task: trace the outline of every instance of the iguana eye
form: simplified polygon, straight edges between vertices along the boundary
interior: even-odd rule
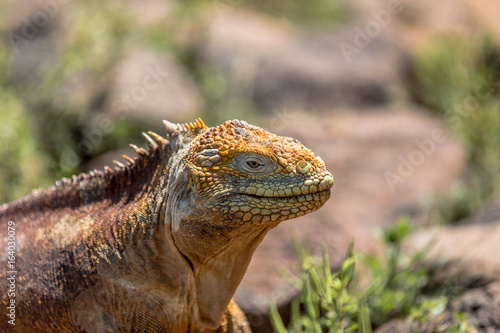
[[[257,154],[251,153],[247,153],[238,155],[234,158],[231,164],[233,168],[247,173],[256,175],[269,173],[274,170],[274,166],[273,162],[266,157]]]
[[[249,167],[253,169],[257,169],[258,167],[262,165],[262,164],[257,161],[253,160],[250,160],[246,162]]]

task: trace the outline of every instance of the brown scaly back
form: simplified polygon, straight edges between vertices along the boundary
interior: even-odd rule
[[[155,157],[163,157],[166,161],[171,155],[173,151],[169,148],[174,148],[174,152],[180,148],[179,142],[174,147],[170,147],[170,143],[181,136],[184,142],[188,139],[192,139],[202,130],[208,128],[200,117],[193,122],[187,123],[174,123],[164,120],[163,123],[166,130],[166,138],[152,131],[144,132],[142,134],[147,141],[148,149],[143,148],[131,143],[130,146],[136,153],[138,157],[131,157],[125,154],[121,156],[125,159],[125,163],[117,160],[112,161],[116,167],[104,166],[103,170],[93,170],[86,173],[81,173],[70,178],[63,178],[54,184],[58,187],[77,184],[82,181],[88,180],[95,177],[104,177],[107,181],[113,176],[117,176],[120,174],[128,174],[139,171]]]

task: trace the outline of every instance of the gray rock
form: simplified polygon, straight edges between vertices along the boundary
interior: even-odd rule
[[[0,31],[6,44],[8,64],[8,79],[18,84],[23,81],[36,79],[45,73],[56,64],[58,60],[60,40],[64,37],[64,33],[62,28],[64,13],[60,6],[53,7],[41,2],[32,1],[20,2],[10,1],[3,5],[2,12],[3,16],[0,20]]]
[[[475,223],[482,224],[498,223],[500,220],[500,198],[494,198],[487,203],[482,209],[477,212],[476,216],[473,217],[460,222],[462,224],[471,224]]]
[[[495,13],[497,5],[490,1],[449,0],[445,0],[437,2],[432,0],[421,0],[408,2],[400,1],[403,5],[401,13],[398,16],[394,29],[398,30],[403,39],[405,44],[411,49],[416,50],[428,47],[429,43],[436,42],[436,36],[464,36],[468,38],[479,32],[479,27],[483,25],[484,19],[476,17],[469,4],[474,3],[475,7],[485,8],[485,3],[491,2],[493,7],[490,7],[490,12]]]
[[[484,287],[471,290],[458,297],[451,302],[448,311],[451,315],[457,312],[463,313],[466,317],[469,323],[480,332],[500,332],[500,282],[497,281]]]
[[[213,19],[204,39],[198,47],[200,58],[208,65],[216,68],[228,77],[234,90],[246,91],[257,104],[265,109],[287,107],[323,109],[330,110],[335,107],[349,105],[361,106],[385,105],[394,100],[404,98],[404,76],[406,61],[406,53],[400,48],[401,44],[389,28],[381,28],[379,33],[370,38],[365,32],[368,22],[372,22],[373,18],[361,19],[341,27],[333,25],[318,32],[304,32],[279,21],[259,15],[239,10],[228,13],[221,19]],[[348,44],[357,49],[352,54],[344,50]],[[355,46],[356,36],[362,34],[360,42]]]
[[[111,72],[118,47],[108,49],[94,40],[105,37],[99,35],[109,33],[109,31],[100,31],[106,24],[96,27],[90,22],[84,20],[82,15],[75,13],[82,9],[69,1],[49,0],[51,1],[31,1],[20,3],[10,3],[4,10],[5,21],[0,24],[3,36],[7,43],[8,56],[7,77],[16,86],[25,89],[31,102],[43,104],[53,114],[62,112],[83,114],[88,110],[100,107],[102,97],[107,94],[110,83],[106,74],[101,69]],[[91,31],[87,36],[81,37],[82,31]],[[74,52],[79,52],[79,58],[75,59]],[[84,65],[80,66],[77,61],[81,61]],[[93,35],[93,31],[99,31]]]
[[[189,73],[172,57],[145,49],[134,49],[129,51],[118,66],[117,75],[113,88],[103,109],[115,116],[130,117],[154,124],[158,124],[164,119],[176,122],[191,121],[198,116],[204,104],[203,99]]]
[[[473,333],[477,332],[492,333],[496,333],[500,332],[500,282],[495,282],[484,286],[467,291],[450,302],[444,312],[430,318],[429,317],[427,322],[420,324],[415,321],[411,321],[399,319],[394,319],[383,325],[374,332],[379,333],[398,333],[402,332],[413,333],[423,333],[448,332],[451,327],[456,327],[460,324],[454,314],[460,313],[464,315],[468,326],[465,331]]]
[[[456,324],[455,313],[459,312],[464,314],[467,322],[479,332],[500,332],[500,255],[500,242],[500,219],[497,215],[500,204],[497,200],[492,200],[487,206],[474,217],[455,226],[447,226],[425,229],[412,235],[405,246],[407,251],[412,252],[430,246],[425,259],[427,266],[439,268],[434,279],[437,285],[443,284],[459,286],[467,290],[462,294],[451,300],[444,312],[434,318],[430,318],[428,323],[423,326],[411,321],[394,320],[377,329],[377,333],[403,332],[418,332],[429,333],[434,332],[436,327],[448,327]]]
[[[172,21],[174,18],[176,8],[178,4],[174,1],[170,0],[149,0],[146,5],[143,1],[137,0],[128,0],[120,2],[134,24],[134,28],[138,30],[146,29],[162,23],[167,20]]]
[[[427,245],[432,244],[427,254],[426,261],[432,266],[441,265],[445,265],[440,275],[439,279],[443,281],[453,279],[455,284],[464,285],[468,285],[477,280],[486,281],[491,281],[498,280],[500,276],[500,256],[495,254],[500,254],[500,219],[495,222],[489,221],[488,223],[470,224],[455,226],[437,227],[421,231],[413,235],[408,242],[408,249],[413,250],[422,248]]]

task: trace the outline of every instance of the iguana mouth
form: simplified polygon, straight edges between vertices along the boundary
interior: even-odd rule
[[[276,184],[265,184],[259,183],[255,184],[251,184],[247,187],[239,187],[239,193],[254,197],[265,198],[285,198],[298,197],[304,195],[310,195],[326,191],[330,191],[331,187],[333,186],[334,180],[332,175],[326,171],[321,173],[317,176],[313,176],[303,181],[296,181],[286,185],[286,181],[281,181]],[[311,197],[307,200],[313,200]]]
[[[306,198],[307,196],[311,196],[311,198],[306,201],[310,201],[313,200],[316,195],[320,195],[322,197],[326,195],[330,196],[331,192],[331,188],[326,190],[318,191],[310,193],[304,194],[295,195],[273,196],[260,195],[243,193],[237,193],[240,195],[244,195],[248,197],[250,197],[258,199],[278,199],[276,200],[283,199],[298,198],[302,197]]]
[[[323,206],[330,197],[331,193],[329,189],[313,193],[288,196],[276,197],[260,196],[252,194],[241,193],[235,194],[235,197],[229,198],[215,206],[214,208],[234,218],[238,218],[245,222],[263,223],[270,222],[278,222],[302,216],[317,210]]]

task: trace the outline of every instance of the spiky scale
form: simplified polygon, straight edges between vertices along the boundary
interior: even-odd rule
[[[168,143],[168,140],[167,140],[161,136],[154,132],[150,131],[146,132],[160,145],[163,145]]]
[[[197,127],[200,128],[204,128],[206,127],[202,119],[201,118],[197,118],[195,121]]]
[[[148,145],[150,148],[151,149],[157,149],[159,147],[157,142],[150,137],[149,135],[144,132],[140,133],[144,136],[148,143]]]
[[[129,156],[124,154],[121,156],[125,159],[131,164],[135,163],[135,160]]]
[[[143,148],[138,146],[134,144],[130,144],[130,148],[131,146],[136,152],[139,156],[149,156],[149,152]]]
[[[168,134],[170,135],[174,133],[179,130],[178,125],[174,123],[170,122],[166,120],[162,120],[163,124],[167,133]]]

